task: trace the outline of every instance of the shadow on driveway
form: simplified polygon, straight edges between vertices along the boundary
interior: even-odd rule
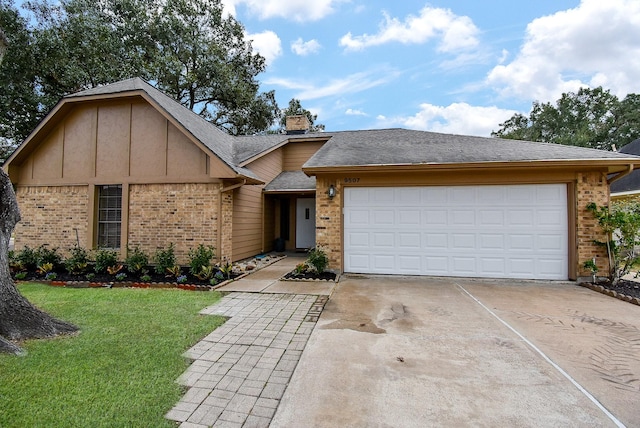
[[[464,426],[640,426],[640,409],[637,405],[640,389],[640,307],[602,295],[568,282],[499,281],[410,277],[365,277],[349,276],[342,279],[328,303],[310,339],[272,422],[272,427],[298,426],[323,427],[348,426],[388,427]]]

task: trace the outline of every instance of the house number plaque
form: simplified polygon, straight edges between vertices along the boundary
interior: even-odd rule
[[[361,180],[360,179],[359,177],[347,177],[345,178],[344,179],[344,183],[357,183]]]

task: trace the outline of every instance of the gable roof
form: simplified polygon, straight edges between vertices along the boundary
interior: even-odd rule
[[[585,163],[607,165],[621,165],[609,172],[617,172],[630,163],[640,165],[640,158],[618,153],[572,146],[516,140],[446,134],[402,129],[382,129],[365,131],[350,131],[334,133],[331,139],[303,165],[303,170],[310,173],[323,170],[340,169],[351,167],[366,167],[370,168],[394,166],[471,166],[475,164],[492,165],[541,162],[546,163]]]
[[[234,160],[234,137],[221,130],[203,118],[155,88],[140,78],[133,78],[114,83],[81,91],[64,97],[6,162],[10,163],[22,149],[42,127],[49,120],[66,104],[87,99],[97,99],[131,95],[141,95],[165,113],[168,117],[172,119],[196,140],[202,144],[209,154],[217,157],[234,172],[240,176],[259,182],[262,182],[253,172],[246,168],[237,166]]]
[[[634,171],[614,182],[610,186],[610,190],[612,194],[633,193],[640,192],[640,170],[634,170]],[[640,138],[639,138],[624,146],[619,151],[619,153],[634,155],[640,155]]]

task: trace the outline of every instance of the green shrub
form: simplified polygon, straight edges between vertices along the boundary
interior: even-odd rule
[[[199,244],[197,248],[191,249],[188,254],[190,270],[190,273],[195,276],[205,273],[202,269],[210,267],[212,259],[215,255],[215,250],[213,246],[204,246],[203,244]]]
[[[177,265],[174,250],[174,246],[172,242],[167,249],[158,249],[154,256],[155,269],[156,273],[161,274],[166,274],[167,270],[172,268]]]
[[[149,260],[147,255],[141,250],[136,246],[133,250],[127,249],[127,258],[125,259],[125,263],[127,270],[131,273],[140,273],[149,264]]]
[[[37,264],[38,266],[46,264],[50,264],[53,265],[53,269],[57,269],[58,267],[62,265],[62,256],[58,252],[58,248],[49,249],[44,245],[42,245],[35,250],[37,259]]]
[[[95,273],[105,273],[109,268],[118,264],[117,259],[117,255],[116,251],[101,248],[96,251],[95,262]]]
[[[28,246],[26,246],[19,251],[15,253],[14,257],[15,263],[20,265],[22,269],[29,271],[36,271],[38,264],[38,254],[36,250],[32,249]]]
[[[69,273],[74,274],[80,274],[86,271],[90,261],[89,256],[87,250],[79,246],[75,246],[70,249],[70,256],[64,261],[65,268]]]
[[[610,207],[605,206],[599,207],[594,203],[587,204],[587,208],[597,220],[605,236],[605,241],[594,240],[595,243],[606,248],[608,257],[609,279],[614,283],[630,272],[631,268],[640,261],[640,255],[637,250],[640,245],[640,202],[632,201],[613,202]],[[594,266],[587,266],[588,260],[583,266],[594,272]]]
[[[307,259],[307,263],[319,274],[323,273],[326,269],[329,262],[327,254],[319,247],[315,247],[309,251],[309,254]]]

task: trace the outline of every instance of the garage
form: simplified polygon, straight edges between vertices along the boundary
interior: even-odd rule
[[[569,275],[567,184],[529,184],[519,185],[431,186],[397,187],[344,187],[344,272],[355,273],[452,276],[471,277],[567,280]]]

